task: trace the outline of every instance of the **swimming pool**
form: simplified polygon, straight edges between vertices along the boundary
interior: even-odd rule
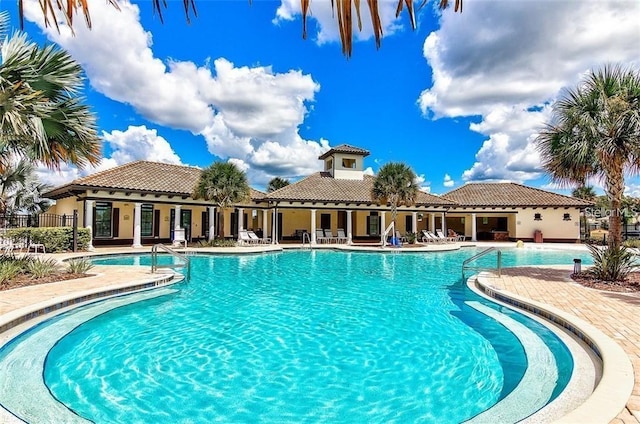
[[[461,262],[476,251],[468,249],[455,252],[418,254],[380,254],[355,252],[305,251],[251,255],[193,256],[191,281],[168,294],[110,309],[74,326],[47,351],[43,377],[52,395],[76,414],[94,422],[210,422],[216,420],[228,422],[308,422],[329,421],[352,422],[462,422],[488,410],[517,390],[527,374],[527,350],[549,351],[544,369],[550,371],[528,388],[542,394],[544,404],[559,394],[571,375],[572,360],[564,345],[543,326],[472,294],[461,279]],[[570,264],[576,256],[588,261],[586,253],[515,249],[503,253],[504,266],[547,263]],[[148,264],[149,256],[127,256],[94,260],[100,264]],[[30,334],[7,345],[0,354],[5,357],[34,335]],[[522,405],[520,414],[531,414],[531,405]],[[485,308],[501,312],[499,319]],[[524,342],[524,330],[534,334]],[[527,330],[517,329],[517,323],[526,324]],[[488,267],[496,258],[484,258]],[[57,320],[72,319],[73,312]],[[29,333],[46,330],[46,325]]]

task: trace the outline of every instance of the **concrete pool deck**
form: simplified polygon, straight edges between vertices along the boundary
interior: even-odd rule
[[[502,277],[492,278],[491,285],[504,291],[551,306],[586,321],[615,341],[624,351],[633,365],[634,381],[633,391],[624,408],[611,423],[640,423],[640,323],[633,318],[640,316],[640,294],[621,294],[585,288],[567,278],[571,270],[567,268],[520,267],[503,269]],[[160,274],[151,274],[149,267],[127,266],[96,266],[90,271],[95,276],[79,279],[19,288],[0,292],[0,320],[21,311],[81,292],[122,286],[134,282],[158,280]],[[187,249],[190,252],[254,253],[297,247],[294,245],[256,247]],[[135,249],[124,247],[120,248],[100,248],[90,254],[146,253],[150,248]],[[556,249],[561,248],[583,250],[582,246],[572,245],[545,244],[528,247]],[[87,252],[75,254],[54,254],[45,256],[61,260],[76,256],[88,256]],[[501,247],[513,247],[516,243],[499,243]],[[370,250],[381,251],[380,246],[372,246]],[[494,245],[481,243],[482,248]],[[471,243],[461,243],[463,247]],[[421,251],[413,248],[406,250]],[[4,422],[0,413],[0,422]]]

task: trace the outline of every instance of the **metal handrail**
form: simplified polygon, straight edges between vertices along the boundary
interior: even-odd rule
[[[498,276],[501,276],[502,260],[502,251],[495,247],[490,247],[465,260],[462,265],[462,273],[464,278],[464,272],[466,269],[481,270],[487,268],[476,267],[472,267],[468,266],[468,264],[494,251],[498,252],[497,253],[497,259],[496,268]]]
[[[305,244],[305,240],[307,240],[309,244],[309,248],[312,249],[311,237],[309,233],[305,231],[302,235],[302,243],[303,247]]]
[[[190,277],[190,260],[187,256],[180,253],[163,244],[156,244],[152,246],[151,266],[151,270],[154,274],[158,269],[163,268],[186,268],[186,280],[189,281]],[[173,256],[184,261],[184,264],[158,265],[158,249],[161,249]]]

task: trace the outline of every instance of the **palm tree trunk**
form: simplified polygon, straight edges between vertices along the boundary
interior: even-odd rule
[[[609,217],[609,234],[608,243],[609,247],[616,248],[620,247],[622,243],[621,210],[622,200],[624,192],[624,182],[623,165],[616,163],[608,168],[606,172],[605,183],[605,190],[611,206],[611,213]]]
[[[220,209],[220,218],[218,221],[218,230],[217,234],[219,234],[220,238],[224,239],[225,236],[224,231],[224,220],[225,210],[221,208]]]

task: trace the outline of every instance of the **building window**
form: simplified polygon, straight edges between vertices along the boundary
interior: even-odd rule
[[[331,171],[333,166],[332,159],[330,159],[325,162],[325,171]]]
[[[153,234],[153,205],[149,204],[141,204],[141,237],[151,237]]]
[[[570,213],[564,213],[563,218],[564,221],[569,221],[571,220],[571,216]]]
[[[112,237],[112,204],[108,202],[96,202],[95,207],[95,222],[93,230],[95,238],[108,238]]]
[[[351,158],[343,158],[342,161],[342,167],[346,169],[355,169],[356,167],[356,160]]]
[[[541,213],[535,213],[534,216],[534,220],[538,221],[543,219],[542,218]]]
[[[379,235],[379,225],[380,217],[378,216],[378,212],[373,211],[375,212],[370,212],[370,214],[367,218],[367,224],[368,234],[373,236],[375,235]]]

